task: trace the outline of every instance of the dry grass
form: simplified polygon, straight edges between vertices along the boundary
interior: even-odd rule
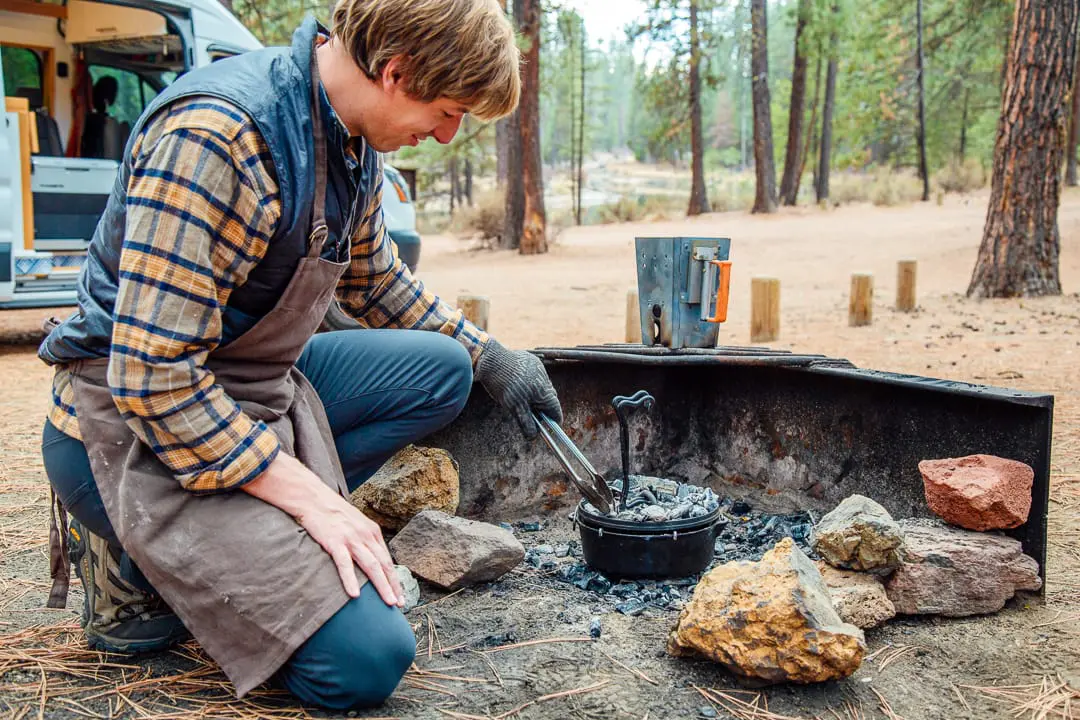
[[[664,220],[685,215],[688,200],[688,196],[676,195],[643,194],[639,195],[624,195],[615,202],[599,206],[588,213],[588,218],[593,221],[585,224],[602,224]]]
[[[867,716],[863,711],[861,705],[850,700],[846,700],[843,706],[843,714],[835,709],[830,708],[829,712],[835,720],[867,720]]]
[[[830,191],[829,204],[834,205],[870,202],[877,206],[894,206],[920,201],[922,194],[922,185],[918,178],[910,172],[893,171],[887,168],[877,168],[869,173],[849,173],[841,172],[833,174],[830,179]]]
[[[171,652],[186,669],[161,675],[143,663],[123,661],[84,646],[78,624],[66,622],[0,635],[0,697],[13,717],[22,718],[27,710],[39,717],[46,712],[96,718],[134,712],[138,717],[165,720],[176,718],[223,718],[230,720],[281,720],[312,717],[304,710],[295,706],[286,692],[261,687],[242,700],[233,698],[233,686],[193,641]],[[575,641],[581,638],[550,638],[497,647],[480,654],[496,679],[466,676],[456,673],[463,665],[424,669],[414,664],[403,679],[401,690],[419,691],[455,704],[471,685],[502,686],[502,681],[488,654],[541,644]],[[595,692],[610,686],[615,680],[604,678],[585,686],[545,694],[494,715],[470,715],[442,705],[434,708],[448,717],[506,720],[536,705]],[[422,704],[429,703],[406,696],[399,691],[395,698]]]
[[[978,160],[970,158],[962,163],[954,158],[943,168],[933,175],[933,184],[942,191],[948,193],[966,193],[981,189],[986,186],[988,179],[986,170]]]
[[[241,701],[234,698],[232,685],[193,642],[173,651],[190,669],[172,674],[158,674],[141,664],[118,661],[112,656],[85,647],[80,627],[72,621],[55,625],[34,627],[15,633],[0,636],[0,695],[10,708],[33,707],[39,718],[47,711],[68,716],[105,717],[133,711],[140,717],[157,719],[210,717],[243,720],[262,718],[273,720],[311,717],[303,710],[288,706],[288,696],[283,692],[259,689]]]
[[[960,686],[978,692],[1006,705],[1012,718],[1028,718],[1032,720],[1075,720],[1080,717],[1080,691],[1061,678],[1044,677],[1041,682],[1033,684],[997,687]]]
[[[493,189],[478,193],[475,197],[473,206],[458,209],[450,220],[448,229],[455,234],[477,240],[481,246],[490,248],[497,246],[504,229],[505,219],[505,200],[502,192]]]
[[[920,646],[908,645],[886,645],[873,653],[865,657],[863,661],[877,661],[879,672],[883,672],[886,668],[908,655],[915,653],[922,648]]]
[[[879,708],[888,720],[905,720],[894,711],[885,697],[875,688],[871,688],[871,690],[878,699],[879,703]]]
[[[733,690],[722,691],[717,689],[691,686],[716,709],[724,711],[737,720],[802,720],[802,719],[769,711],[767,696],[760,692]]]

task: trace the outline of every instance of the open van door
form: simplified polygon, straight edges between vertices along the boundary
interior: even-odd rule
[[[106,205],[131,130],[149,102],[177,76],[221,58],[262,47],[256,38],[217,0],[0,0],[0,70],[4,70],[0,126],[0,308],[71,305],[76,302],[78,277],[99,218]]]
[[[19,155],[19,138],[18,115],[14,113],[8,113],[5,106],[0,123],[0,208],[8,208],[6,212],[0,212],[0,296],[10,296],[12,288],[12,255],[15,242],[22,243],[22,215],[21,208],[22,200]],[[0,48],[0,71],[3,66],[3,54]],[[2,72],[0,72],[0,84],[2,84]]]

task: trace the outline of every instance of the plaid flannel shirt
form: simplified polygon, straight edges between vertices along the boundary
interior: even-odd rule
[[[125,236],[121,255],[108,378],[117,407],[131,429],[176,476],[183,487],[199,493],[233,489],[260,476],[280,450],[278,439],[263,423],[247,416],[216,382],[204,362],[222,339],[222,310],[265,253],[280,218],[281,202],[270,154],[254,123],[236,107],[217,98],[197,97],[176,102],[145,126],[132,145],[133,161],[127,196]],[[469,351],[475,363],[489,338],[410,275],[383,225],[381,176],[351,243],[351,262],[336,291],[343,309],[367,327],[422,329],[456,337]],[[55,373],[50,420],[63,432],[80,439],[68,369],[60,365]]]

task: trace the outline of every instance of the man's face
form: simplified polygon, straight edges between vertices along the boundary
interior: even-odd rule
[[[433,137],[443,145],[452,141],[468,109],[459,102],[446,98],[440,98],[428,103],[422,102],[410,96],[405,90],[407,83],[403,75],[397,71],[398,64],[395,58],[384,70],[380,85],[383,92],[377,122],[368,123],[364,134],[369,144],[378,152],[392,152],[404,146],[415,146],[428,137]]]
[[[403,90],[387,98],[387,103],[380,122],[367,129],[366,137],[370,145],[379,152],[392,152],[404,146],[414,146],[431,136],[444,145],[451,142],[458,130],[467,109],[457,102],[446,98],[440,98],[430,103],[425,103],[411,98]]]

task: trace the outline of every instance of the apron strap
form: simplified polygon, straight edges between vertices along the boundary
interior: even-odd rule
[[[316,53],[318,45],[312,48],[311,59],[312,105],[312,113],[315,160],[315,182],[312,214],[311,233],[309,237],[308,257],[318,257],[329,235],[325,214],[327,175],[327,153],[325,129],[323,123],[319,90],[321,83]]]
[[[61,501],[54,490],[50,488],[50,573],[52,580],[52,584],[47,604],[48,608],[66,608],[70,581],[70,568],[69,547],[67,541],[68,523],[67,512]]]

